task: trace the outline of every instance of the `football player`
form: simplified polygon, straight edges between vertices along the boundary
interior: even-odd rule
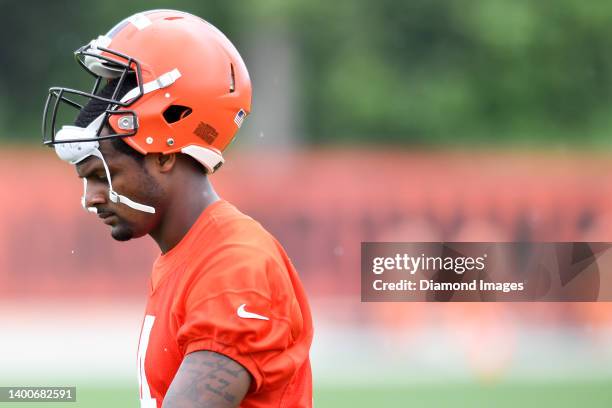
[[[249,113],[251,102],[251,83],[244,62],[231,42],[216,27],[194,15],[172,10],[152,10],[131,16],[75,52],[78,62],[94,77],[92,92],[56,87],[49,90],[43,121],[43,142],[54,147],[58,157],[74,165],[84,187],[81,205],[108,225],[113,238],[122,242],[149,234],[162,250],[153,267],[137,356],[141,408],[208,407],[312,407],[312,384],[309,353],[313,332],[310,309],[299,277],[281,245],[262,226],[216,194],[207,176],[217,171],[224,161],[222,154]],[[66,111],[74,110],[75,123],[61,123]]]

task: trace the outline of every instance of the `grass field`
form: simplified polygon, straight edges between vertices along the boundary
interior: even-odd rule
[[[433,385],[404,387],[400,388],[348,388],[317,387],[315,394],[315,408],[358,408],[362,407],[391,408],[408,407],[431,408],[485,407],[506,408],[605,408],[612,407],[612,382],[601,381],[584,383],[565,382],[542,384],[514,383],[486,386],[473,384]],[[77,388],[77,403],[0,403],[0,407],[66,407],[70,408],[137,407],[136,390],[129,388]]]

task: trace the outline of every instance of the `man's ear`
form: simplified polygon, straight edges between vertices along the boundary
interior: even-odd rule
[[[167,173],[171,171],[175,166],[177,162],[177,156],[175,153],[167,154],[162,154],[159,153],[155,154],[151,154],[146,156],[151,156],[150,161],[153,163],[149,163],[154,166],[158,172],[163,173]]]

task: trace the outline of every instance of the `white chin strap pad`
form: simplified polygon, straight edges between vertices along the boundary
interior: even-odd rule
[[[116,203],[118,202],[126,205],[131,208],[136,210],[153,214],[156,212],[154,207],[138,203],[132,200],[125,196],[118,194],[114,191],[109,189],[109,198],[112,202]]]

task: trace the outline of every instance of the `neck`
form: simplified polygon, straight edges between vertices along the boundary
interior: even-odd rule
[[[179,198],[168,204],[159,226],[149,234],[157,243],[163,255],[176,246],[194,224],[202,212],[210,205],[220,199],[214,190],[207,177],[200,176],[183,185],[172,195]]]

